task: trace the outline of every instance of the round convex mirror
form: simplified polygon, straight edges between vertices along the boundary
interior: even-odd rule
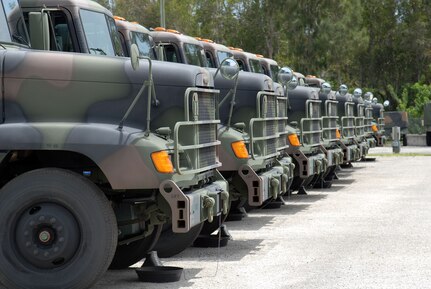
[[[321,88],[323,93],[327,95],[328,94],[330,93],[332,88],[330,84],[326,82],[323,83]]]
[[[130,54],[132,68],[135,70],[137,70],[139,66],[139,50],[137,45],[136,44],[132,44],[130,48],[131,53]]]
[[[347,85],[343,84],[341,86],[340,84],[339,91],[340,95],[344,96],[345,95],[347,94],[348,90],[348,89]]]
[[[290,90],[294,90],[298,85],[298,78],[297,80],[296,76],[293,76],[291,80],[287,85],[287,89]]]
[[[385,100],[383,104],[385,107],[388,107],[390,104],[389,100]]]
[[[239,67],[238,62],[231,58],[227,58],[223,60],[220,66],[220,72],[223,78],[230,80],[232,80],[236,78],[239,72]]]
[[[353,93],[354,97],[357,97],[358,98],[362,96],[362,89],[360,88],[356,88]]]
[[[283,84],[286,84],[290,82],[293,78],[293,70],[288,67],[284,67],[280,69],[277,76],[279,82]]]

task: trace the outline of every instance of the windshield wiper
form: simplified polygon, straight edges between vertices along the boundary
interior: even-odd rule
[[[0,47],[1,47],[6,50],[8,49],[4,46],[4,45],[0,43]]]
[[[103,49],[99,48],[89,48],[90,51],[93,51],[98,52],[102,55],[107,55],[105,51]]]

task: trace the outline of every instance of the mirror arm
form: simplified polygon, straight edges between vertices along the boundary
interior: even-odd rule
[[[233,111],[233,108],[235,104],[235,98],[238,84],[239,74],[237,74],[235,79],[235,83],[233,91],[233,94],[230,107],[229,116],[227,126],[227,131],[230,128]]]
[[[140,59],[144,59],[148,61],[149,63],[149,79],[143,82],[143,83],[139,91],[130,105],[128,109],[119,123],[118,128],[116,129],[121,130],[123,129],[125,120],[127,119],[131,112],[142,95],[146,87],[148,86],[148,92],[147,115],[147,120],[146,122],[147,126],[145,132],[145,136],[149,136],[150,132],[151,110],[151,100],[153,99],[152,92],[155,91],[153,82],[152,71],[152,62],[150,58],[148,57],[140,57]],[[158,100],[154,97],[155,101],[158,102]]]

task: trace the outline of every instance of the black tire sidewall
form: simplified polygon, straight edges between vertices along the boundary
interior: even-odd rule
[[[81,176],[68,171],[57,169],[41,169],[26,173],[14,179],[4,186],[0,191],[0,277],[2,282],[10,288],[38,288],[42,289],[57,288],[87,288],[96,282],[107,269],[115,251],[117,236],[117,228],[114,214],[107,199],[96,186]],[[51,202],[62,205],[70,211],[76,219],[80,228],[81,241],[73,259],[62,267],[50,270],[39,270],[26,263],[14,247],[14,237],[11,233],[21,213],[30,206],[42,202]]]

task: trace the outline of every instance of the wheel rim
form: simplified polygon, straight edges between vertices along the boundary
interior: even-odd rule
[[[23,261],[28,264],[40,269],[51,269],[63,266],[72,260],[79,248],[81,237],[81,232],[77,220],[69,210],[61,204],[53,203],[38,203],[28,208],[17,217],[17,224],[15,234],[15,241],[13,245]]]

